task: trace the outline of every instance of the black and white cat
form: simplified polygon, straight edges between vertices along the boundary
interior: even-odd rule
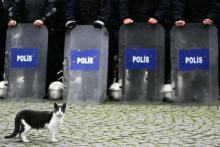
[[[29,142],[29,141],[26,137],[26,135],[32,128],[37,129],[44,128],[48,129],[49,132],[52,140],[52,142],[57,142],[55,135],[58,131],[59,128],[63,122],[63,120],[65,112],[66,104],[60,105],[54,103],[54,111],[39,111],[27,110],[23,110],[17,113],[15,120],[15,127],[14,132],[10,135],[4,137],[7,138],[12,138],[19,134],[23,142]]]

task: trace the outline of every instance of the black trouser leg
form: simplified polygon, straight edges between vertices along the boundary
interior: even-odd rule
[[[6,33],[7,27],[5,25],[1,24],[0,27],[0,81],[4,80],[3,79],[4,71],[4,67],[5,53],[5,49],[6,37]]]
[[[64,38],[65,34],[64,30],[60,29],[58,31],[58,29],[56,30],[50,30],[49,39],[48,51],[47,68],[47,80],[46,82],[47,88],[51,82],[56,81],[62,76],[62,74],[58,75],[56,74],[61,70],[63,70],[63,66],[62,61],[63,63],[64,49]]]
[[[108,62],[109,60],[108,67],[108,81],[107,83],[108,89],[113,82],[115,77],[117,82],[118,74],[118,29],[112,28],[113,29],[109,29],[109,58]]]

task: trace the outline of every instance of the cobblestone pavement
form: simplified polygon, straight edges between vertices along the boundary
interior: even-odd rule
[[[211,147],[220,146],[220,101],[217,105],[211,106],[183,106],[172,104],[164,104],[156,105],[152,104],[144,105],[123,105],[116,103],[109,103],[101,105],[83,105],[85,106],[68,105],[63,127],[62,127],[57,135],[58,143],[51,143],[48,132],[45,130],[32,130],[28,135],[28,139],[30,139],[30,143],[25,144],[20,141],[19,137],[7,140],[2,137],[12,132],[14,128],[14,119],[16,112],[22,109],[49,110],[53,109],[53,101],[35,102],[9,102],[4,100],[0,100],[0,146],[11,146],[15,147],[20,146],[60,146],[58,147],[71,146],[77,147],[86,146],[95,146],[99,147],[106,146],[116,147],[121,146],[131,147],[136,146],[151,147],[155,147],[159,146],[164,147],[168,146],[175,147],[189,147],[193,146],[198,147]]]

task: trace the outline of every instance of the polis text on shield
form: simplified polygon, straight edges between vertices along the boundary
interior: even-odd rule
[[[77,60],[77,64],[93,64],[94,62],[94,57],[81,57],[79,58],[78,56]]]
[[[185,63],[188,64],[202,64],[203,62],[203,57],[199,56],[195,56],[197,57],[186,57],[185,59]]]
[[[33,58],[33,56],[31,55],[17,55],[17,62],[32,62]]]
[[[149,63],[150,61],[150,57],[148,56],[133,56],[132,58],[132,62],[135,63]]]

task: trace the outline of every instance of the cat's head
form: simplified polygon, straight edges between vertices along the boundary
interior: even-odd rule
[[[54,112],[57,117],[63,117],[65,113],[66,103],[62,104],[64,105],[59,105],[56,103],[54,103]]]

